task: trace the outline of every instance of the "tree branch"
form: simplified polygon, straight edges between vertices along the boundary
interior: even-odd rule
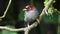
[[[44,9],[43,9],[41,14],[40,15],[40,20],[41,20],[46,10],[47,11],[49,7],[50,5],[51,7],[51,3],[52,4],[54,0],[49,0]]]
[[[3,16],[0,16],[0,19],[4,18],[6,15],[10,5],[12,1],[13,0],[9,0],[9,2],[5,11],[4,12]]]

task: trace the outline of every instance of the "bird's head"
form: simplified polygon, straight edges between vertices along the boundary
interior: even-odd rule
[[[32,5],[27,5],[23,10],[23,11],[27,11],[34,10],[35,7]]]

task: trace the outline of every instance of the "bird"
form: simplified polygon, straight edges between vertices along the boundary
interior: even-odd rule
[[[27,26],[29,26],[29,23],[32,22],[38,18],[39,14],[38,10],[37,9],[34,5],[28,5],[23,9],[24,13],[24,21],[27,22]]]

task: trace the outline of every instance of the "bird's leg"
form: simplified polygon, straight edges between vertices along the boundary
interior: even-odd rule
[[[35,20],[39,23],[40,23],[40,20],[38,19]]]
[[[29,27],[29,21],[27,24],[27,27]]]

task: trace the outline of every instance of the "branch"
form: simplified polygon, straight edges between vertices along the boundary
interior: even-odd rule
[[[4,12],[3,16],[0,16],[0,20],[1,19],[5,17],[10,5],[12,1],[13,0],[9,0],[9,2],[5,11]]]
[[[28,27],[16,29],[7,27],[8,26],[0,26],[0,29],[4,29],[10,31],[26,31],[28,28],[29,30],[37,26],[37,22],[36,22]]]
[[[45,11],[47,11],[49,7],[53,2],[55,0],[49,0],[44,9],[43,9],[41,14],[40,15],[40,20],[41,20],[43,16]]]
[[[24,31],[25,29],[26,28],[22,28],[16,29],[10,28],[6,26],[0,26],[0,29],[4,29],[10,31]]]

